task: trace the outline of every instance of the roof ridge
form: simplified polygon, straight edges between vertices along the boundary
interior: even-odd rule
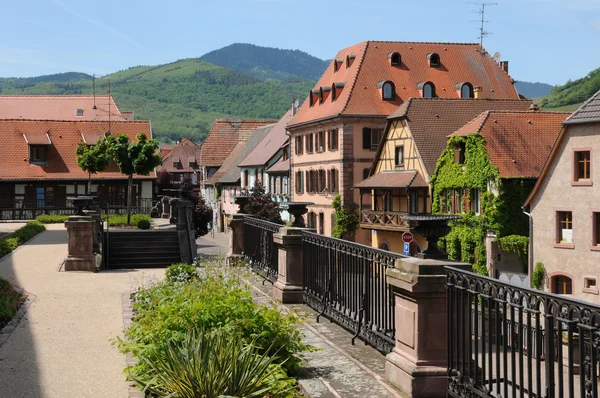
[[[581,110],[582,112],[586,106],[592,101],[596,99],[596,98],[600,96],[600,90],[594,94],[587,100],[564,121],[567,122],[571,119],[571,118],[580,113]]]
[[[357,69],[353,77],[347,98],[342,109],[340,110],[339,115],[343,114],[346,110],[352,97],[355,86],[362,68],[363,62],[366,56],[369,46],[369,41],[366,41],[364,51],[363,49],[361,57],[358,62]],[[356,44],[358,45],[363,43],[363,42]]]
[[[489,110],[486,112],[495,113],[505,113],[526,114],[532,115],[543,114],[557,114],[555,115],[567,114],[569,115],[573,113],[572,112],[560,111],[548,111],[540,110],[536,111],[528,110],[510,110],[504,109],[502,110]]]
[[[70,120],[48,119],[37,119],[19,118],[17,119],[13,118],[5,119],[0,118],[0,122],[12,122],[16,121],[27,122],[50,122],[73,123],[106,123],[104,124],[113,123],[126,123],[130,124],[143,123],[149,123],[151,120],[111,120],[113,121],[105,120]]]
[[[500,101],[523,102],[533,102],[529,99],[503,98],[445,98],[437,97],[433,98],[415,97],[409,97],[408,101],[410,99],[428,102],[438,101],[442,102],[443,101],[467,101],[471,102],[478,101]]]
[[[481,43],[469,42],[439,42],[431,41],[433,42],[421,41],[394,41],[388,40],[390,41],[382,40],[368,40],[365,42],[370,43],[396,43],[401,44],[399,43],[406,44],[432,44],[455,45],[475,45],[479,46],[480,44]]]

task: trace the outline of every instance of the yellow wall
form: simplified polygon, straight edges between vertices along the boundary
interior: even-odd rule
[[[404,243],[402,239],[403,232],[385,231],[377,230],[372,236],[372,247],[380,249],[384,242],[388,244],[390,251],[402,254],[404,249]],[[427,243],[424,237],[417,234],[412,230],[414,241],[411,244],[411,254],[415,254],[419,251],[427,247]]]

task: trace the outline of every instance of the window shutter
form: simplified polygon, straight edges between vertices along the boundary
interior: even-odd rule
[[[464,201],[464,205],[465,213],[466,213],[470,212],[471,208],[471,205],[470,194],[469,190],[465,189],[463,195]]]
[[[26,186],[25,188],[24,207],[27,208],[35,208],[36,206],[36,191],[35,186]]]
[[[63,208],[66,207],[66,186],[56,186],[54,190],[55,194],[55,206],[59,208]]]
[[[372,133],[371,128],[369,128],[365,127],[364,129],[363,127],[363,149],[371,149],[371,137]]]

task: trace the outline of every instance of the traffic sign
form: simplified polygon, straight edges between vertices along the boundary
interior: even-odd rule
[[[409,255],[410,243],[404,243],[404,255]]]
[[[406,243],[411,243],[413,240],[413,234],[410,232],[404,232],[402,236],[402,240]]]

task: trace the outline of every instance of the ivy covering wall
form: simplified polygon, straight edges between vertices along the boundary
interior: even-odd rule
[[[432,211],[439,214],[441,210],[440,202],[446,200],[443,194],[447,189],[462,189],[471,202],[476,189],[481,193],[480,206],[480,215],[476,215],[472,210],[465,214],[459,219],[452,222],[452,231],[440,242],[443,249],[447,251],[450,259],[471,263],[475,272],[487,275],[485,240],[487,230],[494,230],[499,238],[512,235],[528,236],[528,217],[522,213],[521,206],[534,185],[535,180],[515,179],[505,179],[500,177],[498,170],[491,162],[486,152],[484,138],[479,134],[451,137],[445,149],[438,160],[435,171],[431,179],[432,189]],[[504,245],[521,257],[527,252],[527,239],[518,240],[522,245]],[[464,164],[455,163],[455,146],[464,145]]]

